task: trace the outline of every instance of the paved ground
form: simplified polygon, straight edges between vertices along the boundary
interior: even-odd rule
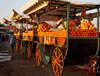
[[[35,60],[35,56],[33,53],[31,59],[28,59],[26,55],[26,53],[25,53],[21,55],[19,51],[18,52],[14,52],[12,55],[11,51],[10,46],[6,41],[2,42],[0,40],[0,58],[1,56],[0,61],[0,76],[55,76],[55,74],[53,72],[51,64],[46,64],[42,63],[42,64],[38,66]],[[62,76],[96,76],[94,75],[93,75],[84,70],[83,71],[75,68],[71,66],[64,66],[64,70]],[[13,56],[14,59],[11,59],[10,61],[10,56]],[[8,60],[5,58],[9,58]],[[2,61],[3,59],[4,61],[4,62]]]

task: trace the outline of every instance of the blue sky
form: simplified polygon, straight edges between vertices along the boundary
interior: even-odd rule
[[[7,19],[7,16],[10,16],[12,12],[12,11],[14,8],[16,12],[17,11],[19,14],[19,9],[25,5],[25,4],[29,2],[29,0],[0,0],[0,23],[4,17],[5,18]]]
[[[0,23],[4,17],[5,18],[7,19],[7,16],[10,16],[12,12],[12,11],[14,8],[16,12],[17,11],[19,13],[20,8],[24,6],[24,5],[30,1],[31,0],[0,0]],[[80,1],[87,2],[100,3],[100,0],[71,0],[72,1]],[[69,0],[67,0],[69,1],[71,1]]]

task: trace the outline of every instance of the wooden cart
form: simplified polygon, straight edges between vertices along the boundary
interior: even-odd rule
[[[67,21],[66,26],[67,28],[65,33],[64,31],[63,35],[60,30],[57,36],[55,36],[56,34],[52,32],[38,32],[38,36],[34,36],[34,34],[35,33],[33,33],[33,39],[31,42],[29,40],[28,43],[29,45],[33,44],[33,48],[36,49],[31,51],[34,51],[36,54],[36,61],[39,66],[41,62],[41,61],[46,63],[46,64],[50,62],[51,60],[52,64],[52,67],[54,72],[56,76],[60,76],[62,74],[64,65],[64,62],[66,62],[70,64],[80,64],[86,62],[86,67],[87,65],[88,67],[87,63],[89,63],[89,61],[93,59],[98,55],[99,49],[99,7],[100,5],[98,4],[91,4],[81,3],[75,2],[77,3],[65,1],[56,0],[58,1],[52,0],[40,0],[42,1],[38,1],[35,5],[34,3],[31,7],[29,7],[25,10],[23,10],[23,13],[27,15],[28,15],[34,19],[36,18],[38,22],[41,22],[50,20],[50,19],[54,21],[57,14],[62,15],[66,18]],[[69,28],[69,17],[70,17],[76,13],[81,13],[82,11],[81,12],[82,7],[87,8],[85,9],[86,11],[90,10],[97,9],[97,36],[70,36],[69,34],[70,29]],[[45,37],[48,41],[48,42],[45,42]],[[85,17],[84,13],[86,14],[83,9],[83,14]],[[49,39],[49,37],[51,41],[49,43]],[[28,46],[26,47],[30,48],[32,47]],[[76,12],[73,10],[76,9]],[[35,30],[33,29],[33,32]],[[34,29],[34,26],[33,24],[33,26]]]

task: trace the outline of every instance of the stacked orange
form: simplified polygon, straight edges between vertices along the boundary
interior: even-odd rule
[[[76,29],[70,29],[69,32],[69,37],[97,37],[97,31],[95,30],[88,30]]]
[[[59,30],[56,32],[38,32],[38,36],[43,36],[56,37],[67,37],[67,31],[65,30]]]
[[[38,32],[38,35],[41,43],[44,35],[45,37],[46,35],[47,39],[50,37],[57,37],[58,41],[60,45],[64,45],[63,44],[65,41],[65,37],[67,37],[67,31],[65,30],[59,30],[56,32]],[[47,43],[54,44],[55,44],[55,38],[51,38],[51,42],[49,42]]]
[[[27,32],[28,33],[24,32],[23,31],[23,35],[21,36],[23,36],[23,40],[29,40],[29,33]]]
[[[39,27],[37,31],[39,32],[44,31],[42,32],[46,32],[52,27],[48,24],[44,23],[43,24],[39,24]]]
[[[79,24],[80,29],[87,30],[96,30],[95,26],[94,28],[94,24],[92,24],[89,20],[88,22],[84,21],[82,22],[81,22],[80,26]]]
[[[89,21],[87,22],[85,21],[81,22],[80,26],[79,24],[79,29],[76,29],[77,24],[76,24],[78,20],[76,19],[72,20],[69,22],[69,37],[97,37],[97,31],[93,24]],[[45,36],[52,37],[58,37],[59,38],[59,42],[62,46],[63,42],[60,41],[62,40],[60,38],[64,37],[63,38],[67,37],[67,30],[59,30],[56,32],[48,32],[48,29],[52,28],[50,26],[50,25],[43,23],[45,24],[40,24],[38,30],[38,36],[42,36],[41,37]],[[76,28],[73,28],[74,27]],[[41,39],[42,41],[42,38]]]
[[[79,29],[71,29],[73,28],[69,29],[69,37],[97,37],[97,33],[96,29],[93,24],[89,21],[88,22],[84,21],[80,23],[82,24],[79,25]]]
[[[67,37],[67,31],[65,30],[58,30],[57,33],[57,37]]]

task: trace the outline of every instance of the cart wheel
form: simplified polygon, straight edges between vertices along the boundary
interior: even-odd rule
[[[16,40],[16,51],[18,51],[18,48],[19,42],[20,41]]]
[[[31,44],[32,43],[28,42],[27,47],[27,57],[30,58],[31,56]]]
[[[22,41],[20,44],[20,53],[23,54],[22,45]]]
[[[93,62],[91,61],[87,61],[89,62],[85,62],[86,69],[90,72],[93,72]]]
[[[99,61],[96,66],[95,69],[96,76],[100,76],[100,61]]]
[[[56,49],[55,47],[52,53],[52,67],[54,72],[56,76],[60,76],[61,75],[63,71],[64,63],[63,55],[60,48],[56,47]]]
[[[37,44],[36,49],[36,61],[39,66],[41,62],[41,57],[40,53],[39,44]]]

